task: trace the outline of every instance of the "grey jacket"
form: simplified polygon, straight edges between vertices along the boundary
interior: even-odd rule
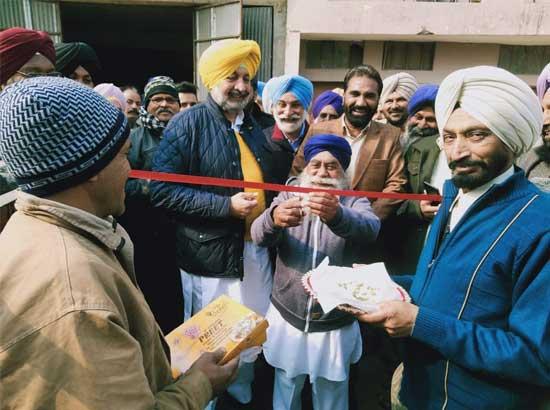
[[[351,266],[359,253],[369,252],[369,244],[376,240],[380,227],[380,220],[373,213],[369,200],[365,198],[347,197],[340,197],[341,206],[336,217],[329,223],[325,224],[316,216],[307,216],[300,226],[285,229],[275,226],[272,216],[273,209],[280,203],[292,197],[294,193],[282,192],[274,200],[271,206],[253,222],[251,232],[253,241],[260,246],[277,248],[277,256],[273,290],[271,300],[285,320],[298,329],[307,332],[317,332],[334,330],[352,322],[355,318],[340,311],[323,312],[319,304],[306,293],[301,283],[302,276],[313,268],[317,267],[324,258],[329,256],[331,265]]]

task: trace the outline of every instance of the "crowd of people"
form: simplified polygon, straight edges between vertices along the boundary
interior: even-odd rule
[[[93,49],[85,43],[53,43],[46,33],[14,27],[0,33],[0,193],[18,188],[16,211],[0,235],[0,408],[131,409],[260,409],[258,378],[269,379],[272,409],[298,410],[305,399],[315,410],[408,408],[412,409],[550,409],[550,270],[550,63],[540,75],[535,93],[525,82],[506,70],[485,65],[451,72],[440,84],[420,84],[412,74],[404,72],[384,78],[368,63],[348,69],[340,88],[316,93],[311,80],[297,74],[257,80],[262,51],[255,41],[231,39],[215,42],[200,57],[197,70],[208,93],[206,101],[198,101],[196,85],[163,75],[152,76],[141,91],[136,85],[95,84],[102,65]],[[250,349],[223,366],[218,363],[224,351],[206,353],[185,373],[174,380],[170,367],[170,353],[163,336],[223,293],[268,318],[267,340],[262,349]],[[383,302],[369,314],[345,306],[326,313],[302,285],[302,277],[328,257],[333,266],[350,266],[382,262],[393,280],[410,295],[410,301]],[[308,194],[127,178],[130,169],[311,188]],[[388,198],[334,195],[331,190],[383,192]],[[439,194],[440,200],[416,200],[406,194]]]

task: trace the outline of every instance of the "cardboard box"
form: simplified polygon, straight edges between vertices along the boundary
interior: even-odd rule
[[[225,295],[222,295],[166,336],[171,352],[172,370],[175,378],[184,372],[205,352],[211,352],[223,347],[227,352],[219,364],[224,364],[240,354],[245,349],[256,346],[261,346],[266,340],[266,330],[269,324],[264,318],[248,308],[236,302]]]

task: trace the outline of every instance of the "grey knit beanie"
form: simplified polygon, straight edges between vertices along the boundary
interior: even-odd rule
[[[20,81],[6,88],[0,95],[0,157],[6,162],[7,168],[23,191],[39,196],[46,196],[79,184],[95,175],[110,163],[128,138],[129,130],[124,114],[93,90],[69,79],[50,77],[36,77]]]

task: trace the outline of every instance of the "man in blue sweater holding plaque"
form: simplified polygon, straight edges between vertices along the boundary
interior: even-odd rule
[[[376,313],[359,315],[360,320],[384,327],[391,336],[404,338],[404,369],[400,398],[407,409],[537,409],[550,387],[550,196],[542,192],[527,180],[522,170],[514,166],[515,159],[530,148],[540,135],[542,128],[542,114],[536,97],[527,84],[507,71],[493,67],[475,67],[454,72],[441,83],[435,107],[442,142],[452,173],[452,179],[444,184],[443,200],[432,226],[414,276],[393,278],[409,289],[412,303],[394,302],[382,304]]]

